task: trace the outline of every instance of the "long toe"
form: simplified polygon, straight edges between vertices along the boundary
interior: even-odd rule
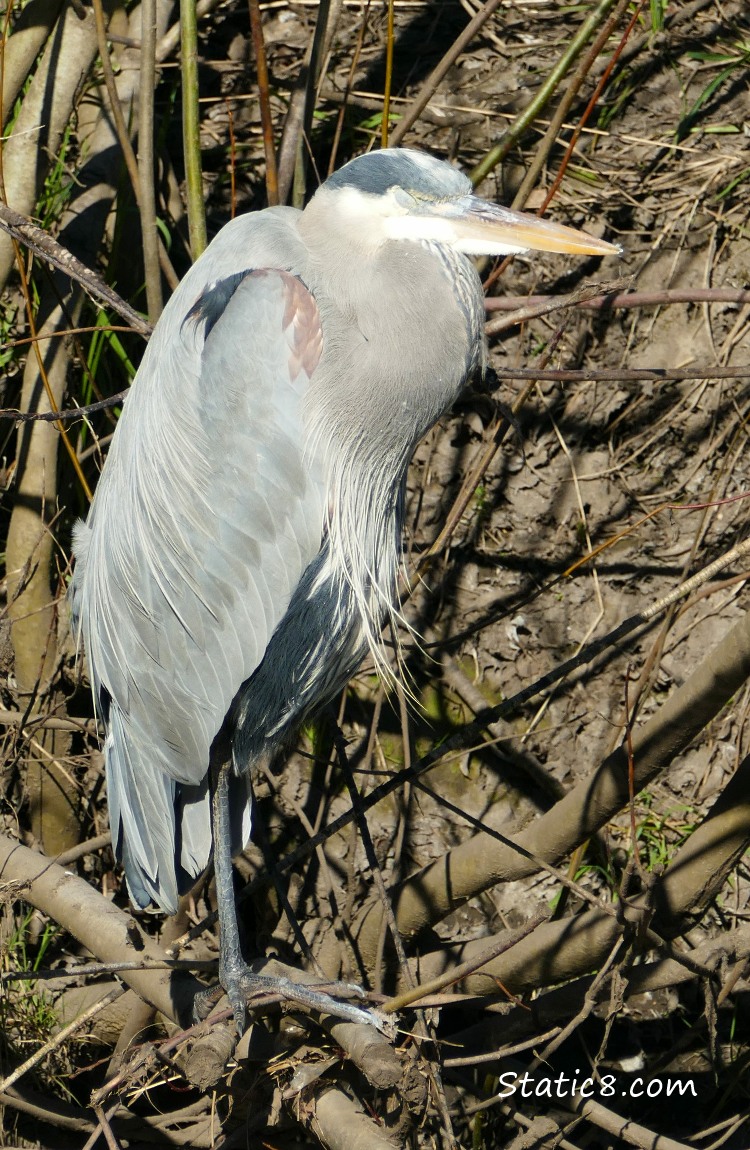
[[[195,995],[192,1011],[194,1023],[199,1023],[205,1020],[216,1006],[225,993],[223,985],[218,982],[205,988]]]
[[[327,1015],[349,1022],[374,1026],[380,1031],[387,1032],[392,1028],[393,1020],[371,1010],[340,999],[309,984],[296,982],[284,976],[257,973],[247,966],[240,980],[244,1001],[249,1004],[252,997],[260,994],[269,995],[278,995],[282,1000],[296,1004],[316,1014]],[[333,983],[334,987],[344,995],[351,995],[353,991],[361,995],[359,988],[340,983]]]

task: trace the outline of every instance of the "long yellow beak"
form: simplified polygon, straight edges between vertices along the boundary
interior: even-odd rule
[[[451,232],[450,245],[468,255],[504,255],[534,250],[581,255],[622,255],[621,247],[543,218],[509,209],[472,196],[466,196],[458,199],[430,205],[427,213]]]

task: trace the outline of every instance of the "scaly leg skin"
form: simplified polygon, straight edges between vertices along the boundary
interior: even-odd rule
[[[304,984],[296,983],[287,978],[255,973],[244,961],[241,950],[232,876],[231,843],[229,804],[229,781],[232,765],[230,760],[222,763],[217,776],[213,799],[214,864],[220,937],[219,981],[228,997],[234,1016],[238,1037],[244,1033],[248,1000],[259,993],[274,994],[315,1012],[340,1018],[346,1021],[374,1025],[380,1030],[388,1029],[392,1022],[374,1012],[335,999]],[[195,1010],[201,1013],[212,996],[210,991],[196,999]]]

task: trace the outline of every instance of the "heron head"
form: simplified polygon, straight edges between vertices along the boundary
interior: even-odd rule
[[[454,166],[414,149],[387,149],[358,156],[327,179],[314,196],[309,207],[314,215],[323,212],[332,216],[340,233],[351,232],[359,244],[376,248],[388,240],[435,242],[467,255],[504,255],[535,250],[582,255],[621,254],[618,246],[540,217],[511,210],[474,196],[470,180]]]

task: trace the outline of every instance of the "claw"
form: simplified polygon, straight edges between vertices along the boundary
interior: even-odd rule
[[[247,1017],[246,998],[243,992],[242,985],[242,975],[227,975],[222,981],[233,1013],[238,1039],[245,1033]]]

